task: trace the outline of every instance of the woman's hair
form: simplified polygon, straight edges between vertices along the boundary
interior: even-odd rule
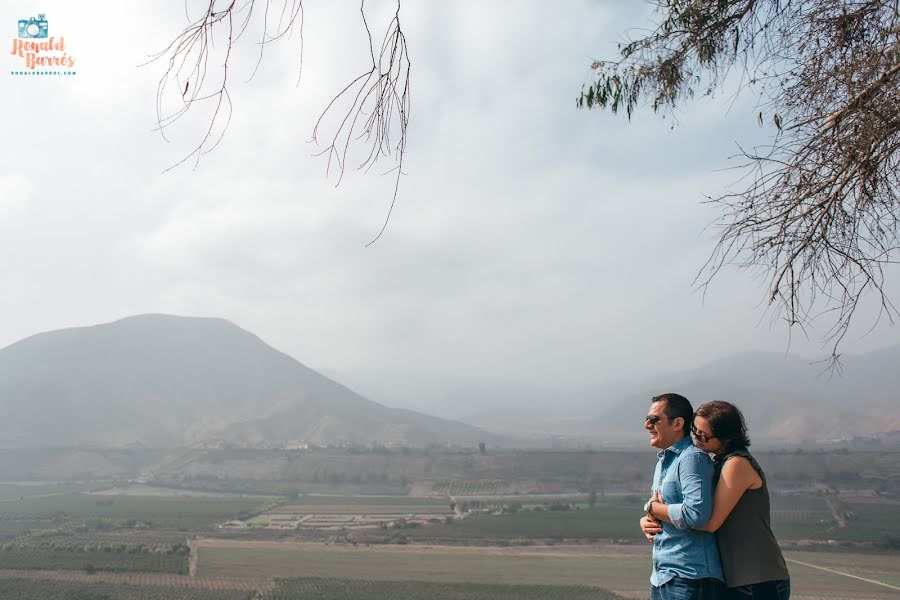
[[[702,417],[708,421],[712,430],[712,435],[720,440],[725,448],[725,454],[738,448],[750,446],[750,440],[748,436],[746,423],[742,413],[735,405],[724,401],[711,401],[700,406],[694,413],[694,417]]]

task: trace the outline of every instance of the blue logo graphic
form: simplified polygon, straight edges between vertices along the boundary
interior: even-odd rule
[[[18,21],[18,38],[48,38],[48,23],[44,14],[39,14],[37,18],[33,17],[28,20],[23,19]]]

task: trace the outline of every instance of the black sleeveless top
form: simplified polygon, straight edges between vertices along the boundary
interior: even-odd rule
[[[770,527],[770,504],[766,479],[760,466],[746,448],[740,448],[716,458],[714,481],[718,483],[722,467],[729,458],[739,456],[748,459],[762,480],[762,487],[745,491],[716,534],[720,556],[727,587],[734,587],[769,581],[789,579],[789,574],[782,554]]]

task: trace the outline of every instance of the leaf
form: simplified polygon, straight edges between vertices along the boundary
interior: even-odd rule
[[[758,124],[759,126],[763,126],[763,114],[764,113],[760,112],[758,114]]]
[[[182,95],[183,97],[184,98],[188,91],[190,81],[188,80],[185,85],[185,87]]]
[[[776,112],[773,119],[776,126],[779,130],[780,132],[782,129],[782,121],[779,115]]]

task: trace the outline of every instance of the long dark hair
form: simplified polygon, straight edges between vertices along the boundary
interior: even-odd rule
[[[719,439],[725,447],[724,455],[741,448],[749,447],[751,443],[747,431],[746,423],[742,413],[735,405],[724,401],[711,401],[700,406],[694,413],[694,417],[701,417],[709,421],[712,435]]]

